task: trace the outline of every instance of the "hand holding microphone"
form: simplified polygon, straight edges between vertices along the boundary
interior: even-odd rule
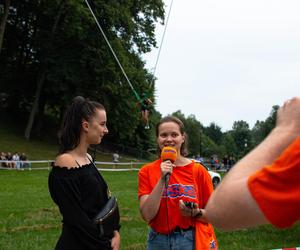
[[[163,162],[161,166],[162,172],[166,171],[164,170],[166,169],[162,169],[163,165],[166,165],[163,163],[167,163],[167,161],[171,162],[171,166],[173,167],[173,165],[177,158],[177,153],[176,149],[172,147],[167,146],[163,148],[161,152],[161,158]],[[164,175],[166,187],[168,186],[168,184],[170,176],[170,172],[169,172]]]

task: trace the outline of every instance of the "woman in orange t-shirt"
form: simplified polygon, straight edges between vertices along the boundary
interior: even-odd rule
[[[159,159],[142,167],[139,173],[139,186],[138,193],[140,204],[140,211],[143,218],[150,226],[147,244],[147,249],[150,250],[158,249],[162,250],[181,249],[187,250],[191,249],[217,249],[217,244],[214,233],[213,228],[204,221],[201,221],[201,212],[200,208],[204,207],[213,190],[211,179],[206,169],[202,166],[185,157],[186,153],[186,143],[187,137],[184,131],[184,124],[177,118],[172,116],[168,116],[160,120],[156,127],[156,132],[159,156],[163,147],[173,147],[177,152],[177,159],[173,162],[167,160],[163,161]],[[195,228],[199,227],[205,229],[198,238]],[[166,182],[166,175],[170,174],[169,180]],[[186,206],[184,202],[190,202],[190,207]]]

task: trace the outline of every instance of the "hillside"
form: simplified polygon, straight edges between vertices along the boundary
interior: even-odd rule
[[[24,152],[28,156],[29,160],[51,160],[55,158],[58,148],[58,144],[56,143],[44,140],[45,141],[34,139],[29,140],[31,141],[27,141],[24,137],[21,132],[14,128],[3,124],[0,124],[0,152],[10,152],[12,153],[17,152],[21,153]],[[96,160],[99,161],[108,161],[108,162],[112,161],[112,152],[106,151],[104,154],[98,151],[96,155]],[[129,156],[122,156],[120,161],[126,161],[137,160],[133,157]]]

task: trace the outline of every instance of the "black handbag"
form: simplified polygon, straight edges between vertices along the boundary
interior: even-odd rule
[[[109,236],[113,233],[114,230],[118,230],[119,228],[120,218],[117,200],[114,196],[110,197],[105,205],[101,210],[95,217],[93,221],[98,227],[100,232],[100,236],[106,235]]]

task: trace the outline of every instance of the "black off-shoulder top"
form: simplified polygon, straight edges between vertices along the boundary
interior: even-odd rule
[[[49,191],[53,201],[57,204],[62,215],[62,223],[63,223],[61,235],[56,245],[55,249],[60,250],[64,249],[81,250],[111,249],[110,244],[110,239],[113,237],[100,237],[100,233],[98,227],[94,224],[92,220],[105,204],[108,199],[108,188],[105,181],[92,162],[77,168],[68,169],[67,167],[59,167],[52,164],[52,169],[49,175],[48,182]]]

